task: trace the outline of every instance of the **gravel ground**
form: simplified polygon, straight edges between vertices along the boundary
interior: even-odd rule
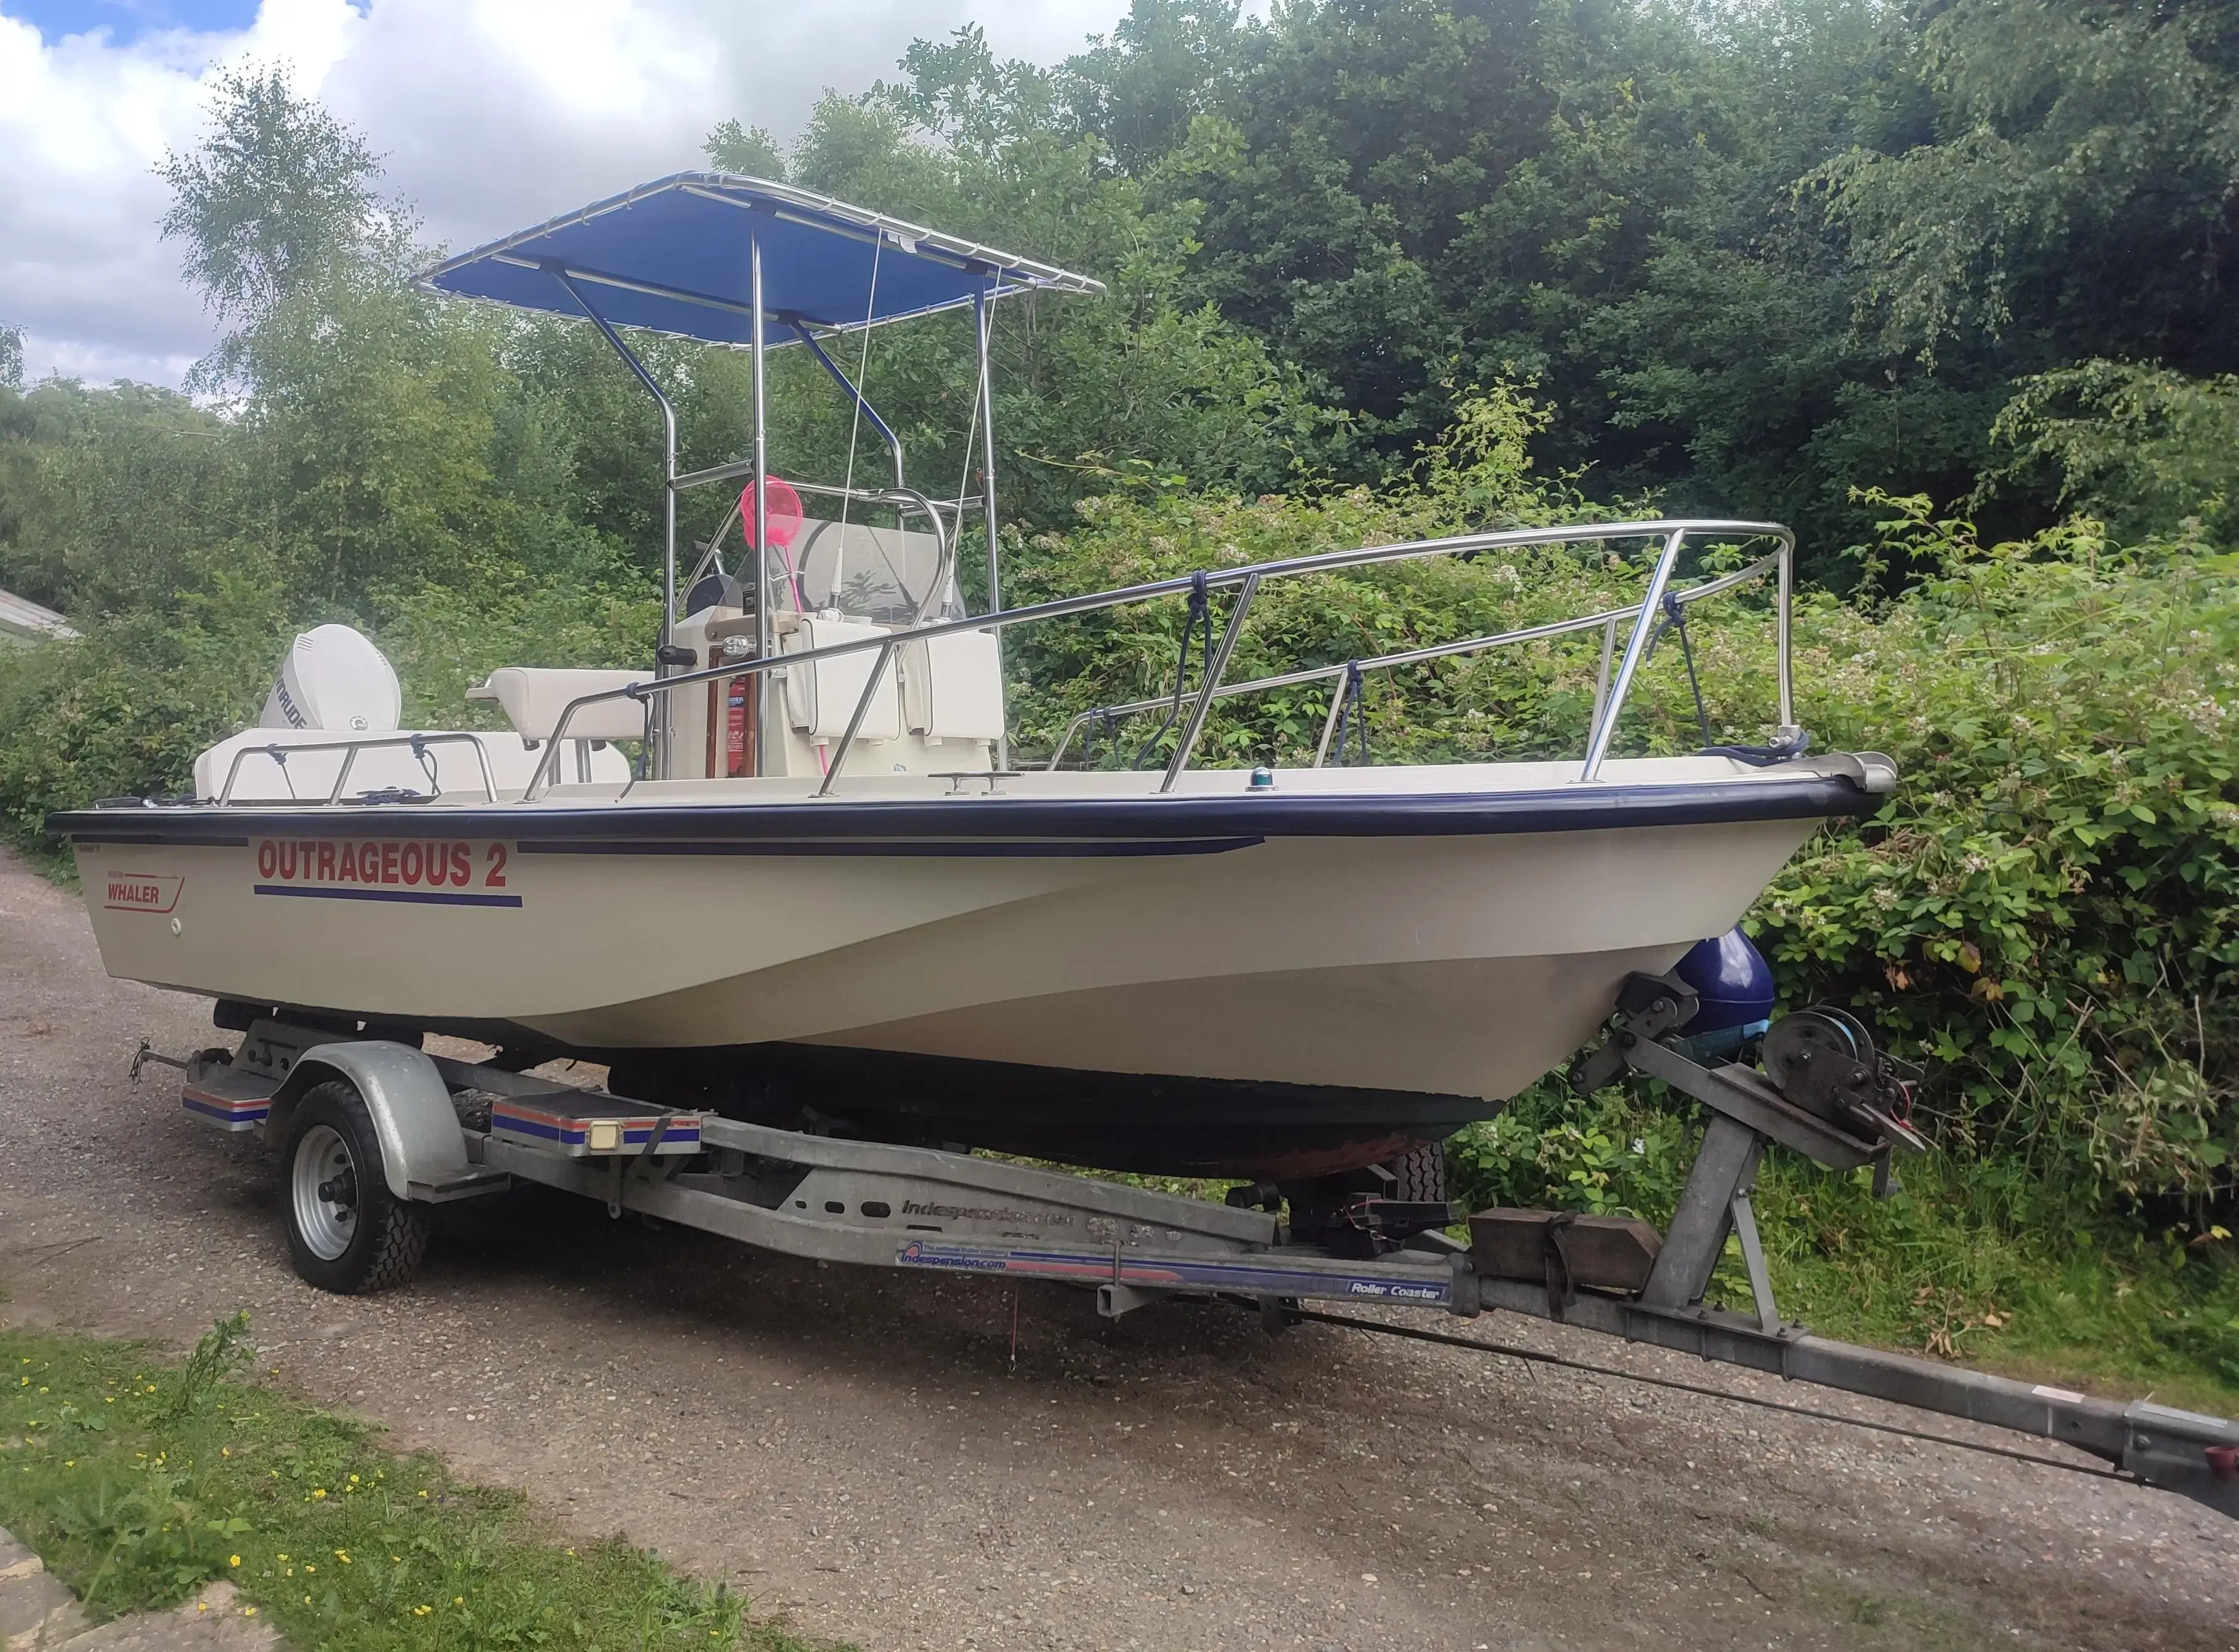
[[[106,979],[76,899],[0,858],[0,1311],[18,1320],[188,1342],[219,1314],[247,1307],[267,1365],[317,1400],[384,1425],[399,1448],[438,1450],[474,1476],[520,1487],[585,1532],[620,1531],[698,1575],[728,1577],[803,1632],[886,1649],[1369,1649],[2239,1647],[2239,1527],[2177,1499],[2125,1485],[1592,1376],[1310,1324],[1269,1338],[1253,1318],[1216,1305],[1165,1304],[1107,1326],[1084,1293],[827,1269],[606,1217],[593,1204],[533,1189],[446,1217],[422,1277],[409,1290],[362,1300],[322,1296],[293,1277],[278,1235],[277,1183],[256,1144],[191,1122],[161,1068],[134,1087],[123,1072],[137,1037],[178,1053],[215,1040],[200,1002]],[[1532,1322],[1487,1317],[1468,1334],[1887,1419],[1918,1419]]]

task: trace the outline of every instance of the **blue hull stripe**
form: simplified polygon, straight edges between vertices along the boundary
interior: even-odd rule
[[[779,840],[740,840],[727,842],[522,841],[516,846],[522,854],[572,855],[598,854],[709,856],[940,858],[1126,858],[1218,854],[1257,846],[1266,841],[1262,836],[1241,836],[1218,839],[1139,841]]]
[[[1569,786],[1528,792],[1246,792],[1123,797],[980,796],[917,799],[847,798],[747,804],[403,806],[340,809],[189,806],[138,810],[58,812],[47,817],[47,831],[80,842],[240,845],[243,831],[283,838],[354,839],[422,837],[511,840],[527,830],[542,844],[736,845],[823,844],[841,853],[874,840],[906,845],[914,854],[974,843],[1002,852],[1017,844],[1183,844],[1273,838],[1480,836],[1872,815],[1884,802],[1844,777],[1768,770],[1751,779]]]
[[[253,886],[253,892],[259,895],[380,901],[409,904],[517,908],[522,906],[522,896],[462,892],[258,884]]]

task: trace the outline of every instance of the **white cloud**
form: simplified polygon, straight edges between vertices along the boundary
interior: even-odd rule
[[[0,11],[0,322],[26,328],[26,371],[176,382],[214,339],[197,296],[179,280],[177,251],[156,237],[168,195],[150,169],[166,151],[195,143],[212,77],[241,60],[288,61],[301,90],[320,96],[386,157],[389,187],[416,204],[432,239],[471,245],[659,175],[699,163],[705,134],[725,117],[794,134],[824,85],[857,90],[887,75],[910,40],[980,20],[998,52],[1052,62],[1114,22],[1126,0],[829,0],[814,6],[758,0],[265,0],[244,32],[152,32],[121,46],[103,32],[52,40]]]

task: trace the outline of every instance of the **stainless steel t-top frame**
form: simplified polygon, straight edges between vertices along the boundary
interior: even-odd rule
[[[665,688],[793,667],[876,648],[877,659],[816,795],[830,796],[861,723],[900,642],[972,630],[1002,631],[1015,625],[1081,614],[1205,588],[1236,588],[1226,626],[1193,695],[1190,714],[1158,790],[1170,793],[1189,760],[1213,700],[1226,693],[1220,680],[1261,582],[1278,578],[1508,547],[1648,538],[1663,541],[1639,605],[1448,647],[1452,653],[1598,628],[1604,629],[1605,692],[1599,693],[1579,782],[1597,781],[1628,692],[1646,656],[1687,538],[1773,539],[1776,550],[1750,567],[1673,595],[1673,601],[1696,601],[1774,571],[1777,576],[1777,672],[1779,731],[1784,738],[1795,726],[1791,650],[1793,533],[1780,524],[1740,521],[1659,519],[1502,531],[1365,547],[1214,569],[1078,597],[1061,599],[783,655],[741,661],[581,697],[566,707],[552,736],[555,752],[579,708],[614,698],[643,699]],[[548,757],[533,777],[523,800],[532,800],[557,779],[556,760]],[[1612,681],[1606,679],[1618,624],[1629,616],[1632,627]],[[1307,673],[1237,686],[1236,693],[1347,669],[1343,663]]]
[[[1219,586],[1236,590],[1225,634],[1206,665],[1159,789],[1171,792],[1191,757],[1215,697],[1306,679],[1295,675],[1227,688],[1221,680],[1264,579],[1500,547],[1655,536],[1664,541],[1619,660],[1614,656],[1621,610],[1386,659],[1318,668],[1325,675],[1601,627],[1604,661],[1580,781],[1597,780],[1627,693],[1652,647],[1687,537],[1771,537],[1778,548],[1757,567],[1671,595],[1671,610],[1774,568],[1777,580],[1779,724],[1784,734],[1794,727],[1791,647],[1793,535],[1771,522],[1658,520],[1466,535],[1222,569],[1010,611],[1003,608],[991,363],[993,301],[1007,293],[1037,290],[1095,295],[1098,282],[778,182],[696,171],[663,178],[444,261],[419,277],[428,289],[589,320],[661,407],[663,429],[663,644],[654,681],[575,702],[552,740],[555,753],[575,707],[624,694],[649,705],[649,773],[669,773],[665,707],[673,687],[772,671],[876,647],[878,657],[818,794],[828,796],[900,641],[979,628],[1001,638],[1010,625]],[[887,441],[894,461],[894,487],[875,489],[796,484],[805,490],[923,515],[937,539],[939,576],[917,603],[907,631],[777,658],[774,654],[768,577],[767,363],[771,325],[804,345]],[[901,441],[817,339],[969,304],[973,310],[978,381],[974,417],[982,457],[979,500],[934,501],[906,485]],[[677,675],[669,652],[677,616],[676,497],[682,489],[743,477],[753,479],[757,657]],[[669,396],[622,337],[627,327],[751,351],[753,433],[748,460],[678,474],[676,415]],[[924,625],[932,603],[947,599],[961,520],[976,507],[987,536],[989,614]],[[549,757],[532,780],[529,797],[557,778]],[[997,739],[995,769],[1008,770],[1007,734]]]
[[[656,666],[656,680],[666,684],[673,673],[666,654],[677,620],[676,496],[686,489],[749,476],[753,481],[756,656],[762,664],[730,667],[731,676],[764,670],[773,661],[772,605],[765,599],[768,581],[766,337],[760,236],[750,236],[752,433],[751,458],[681,474],[677,472],[677,421],[674,405],[655,376],[593,302],[573,272],[555,262],[548,266],[609,346],[653,396],[661,414],[663,501],[661,654]],[[938,502],[906,485],[902,441],[857,386],[821,348],[803,321],[787,316],[787,324],[888,444],[895,477],[892,489],[792,482],[798,490],[923,515],[939,547],[935,575],[914,607],[912,618],[918,620],[949,589],[966,503],[961,498],[949,506],[954,521],[944,520]],[[991,606],[1000,607],[1000,583],[995,511],[990,342],[992,306],[984,294],[974,299],[979,420],[987,437],[981,498],[977,503],[987,526],[987,576]],[[668,718],[664,711],[653,719],[654,772],[665,778],[668,768]],[[868,693],[848,726],[851,743],[867,706]],[[740,510],[735,503],[715,533],[718,542]],[[996,767],[1007,768],[1007,736],[1000,741]],[[756,741],[757,773],[767,743]]]
[[[915,603],[914,620],[953,596],[955,544],[963,515],[977,509],[988,529],[991,605],[1001,607],[993,463],[983,463],[978,496],[936,502],[907,486],[901,440],[819,342],[823,337],[971,306],[980,378],[972,428],[993,454],[990,328],[993,300],[1011,292],[1102,293],[1095,280],[778,182],[696,170],[664,177],[447,259],[421,275],[417,283],[431,291],[589,321],[656,401],[662,418],[662,650],[656,680],[668,678],[677,613],[676,495],[686,488],[752,477],[758,653],[766,660],[773,649],[767,556],[767,350],[801,342],[888,444],[894,467],[892,488],[860,489],[847,486],[815,492],[924,516],[937,541],[940,575]],[[751,455],[744,461],[679,475],[675,407],[624,335],[639,329],[752,353]],[[668,772],[664,728],[653,733],[652,773]]]

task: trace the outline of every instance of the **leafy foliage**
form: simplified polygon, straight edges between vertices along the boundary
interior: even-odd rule
[[[2239,56],[2231,50],[2236,11],[2228,3],[2131,8],[2088,0],[1973,1],[1938,14],[1920,34],[1918,68],[1935,105],[1937,141],[1893,154],[1856,149],[1812,175],[1869,274],[1859,299],[1893,346],[1932,355],[1943,342],[1977,328],[1996,334],[2056,324],[2080,355],[2150,353],[2196,370],[2208,361],[2228,363],[2239,342],[2220,271],[2239,230],[2230,196],[2239,169]]]
[[[2017,381],[2016,393],[1992,425],[1991,440],[2012,451],[2011,461],[1985,475],[1982,491],[1988,494],[2047,470],[2057,476],[2061,501],[2103,517],[2117,534],[2132,536],[2176,528],[2227,546],[2239,541],[2239,374],[2192,379],[2163,368],[2094,360]]]
[[[1580,500],[1564,481],[1535,476],[1525,445],[1547,413],[1518,386],[1497,385],[1463,401],[1456,426],[1424,452],[1413,483],[1378,494],[1365,488],[1253,498],[1182,492],[1173,478],[1124,474],[1125,491],[1083,502],[1075,532],[1040,536],[1015,559],[1013,583],[1021,600],[1122,586],[1206,568],[1501,527],[1624,514]],[[1278,581],[1261,588],[1230,669],[1231,680],[1493,634],[1638,600],[1647,567],[1638,539],[1397,563],[1358,574]],[[1455,657],[1371,676],[1365,701],[1371,747],[1383,761],[1558,755],[1578,750],[1593,700],[1600,632],[1498,654]],[[1186,605],[1174,599],[1039,626],[1019,636],[1014,654],[1024,680],[1013,700],[1019,742],[1050,752],[1079,713],[1172,693]],[[1319,741],[1333,684],[1328,681],[1219,702],[1199,747],[1207,763],[1308,762]],[[1664,743],[1695,735],[1691,701],[1683,726],[1668,661],[1642,683],[1640,732]],[[1099,718],[1090,731],[1111,761],[1134,755],[1164,708],[1137,726]],[[1769,726],[1771,703],[1727,708]]]
[[[2043,1178],[2100,1198],[2189,1197],[2197,1208],[2229,1194],[2239,1033],[2232,970],[2239,961],[2239,808],[2233,804],[2239,613],[2229,560],[2183,541],[2116,548],[2088,521],[1985,547],[1963,519],[1931,519],[1923,500],[1887,500],[1890,548],[1926,577],[1886,611],[1825,614],[1804,644],[1805,667],[1830,690],[1816,720],[1838,744],[1882,745],[1912,779],[1869,829],[1828,837],[1791,866],[1757,910],[1758,936],[1788,988],[1866,1006],[1942,1071],[1940,1134],[1964,1151],[2013,1157]]]
[[[1832,547],[1869,529],[1849,490],[1862,478],[1949,499],[1966,493],[1984,460],[1987,424],[2018,380],[2094,356],[2153,363],[2191,377],[2239,368],[2227,289],[2239,163],[2239,75],[2229,0],[2125,9],[2087,0],[1966,0],[1913,11],[1844,0],[1692,8],[1605,1],[1410,0],[1388,5],[1294,4],[1259,23],[1194,0],[1142,0],[1115,35],[1071,61],[1058,76],[1080,129],[1113,138],[1118,163],[1159,202],[1205,203],[1189,282],[1302,368],[1352,438],[1330,457],[1347,480],[1379,481],[1446,421],[1455,385],[1535,373],[1566,415],[1552,451],[1564,466],[1592,464],[1605,490],[1656,489],[1690,508],[1795,521],[1810,544]],[[2042,489],[2003,501],[2016,528],[2039,527],[2054,514]]]

